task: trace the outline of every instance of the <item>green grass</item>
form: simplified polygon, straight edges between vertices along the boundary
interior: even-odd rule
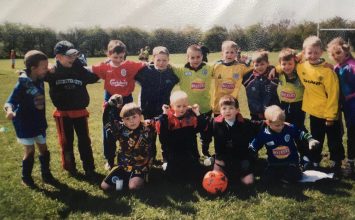
[[[267,190],[258,182],[253,186],[248,188],[240,185],[231,185],[227,193],[221,196],[213,197],[191,186],[181,186],[166,182],[162,179],[160,170],[154,169],[150,177],[150,182],[142,192],[133,193],[129,192],[106,194],[99,189],[100,180],[94,181],[87,181],[82,177],[74,178],[69,176],[61,169],[59,148],[54,121],[52,117],[53,106],[47,94],[48,145],[52,154],[51,163],[52,172],[59,182],[57,187],[41,183],[38,159],[36,159],[33,175],[38,188],[33,190],[21,186],[21,162],[23,154],[22,146],[16,142],[15,134],[11,122],[6,120],[4,116],[0,116],[0,126],[9,129],[5,132],[0,133],[0,165],[0,219],[26,219],[41,218],[52,219],[63,218],[80,219],[84,218],[111,219],[125,218],[130,219],[289,219],[355,219],[355,201],[354,180],[345,179],[338,181],[322,181],[321,183],[274,187]],[[97,83],[88,86],[91,98],[91,102],[89,107],[90,115],[89,123],[96,167],[102,178],[107,174],[103,167],[104,163],[101,140],[101,121],[103,93],[103,83]],[[12,90],[18,75],[10,68],[10,60],[0,60],[0,104],[3,104]],[[248,117],[248,113],[244,90],[242,90],[240,96],[241,112]],[[185,61],[185,55],[171,55],[172,64],[182,65]],[[75,147],[78,170],[83,173],[78,153]],[[219,52],[209,56],[211,63],[219,59]],[[271,63],[276,64],[276,54],[271,53]],[[103,59],[102,58],[89,59],[90,65]],[[327,166],[329,162],[327,157],[323,160],[322,165]],[[328,150],[325,146],[323,154],[328,155]],[[18,60],[17,67],[21,67],[22,60]],[[134,56],[128,59],[136,59]],[[136,97],[138,88],[135,92]]]

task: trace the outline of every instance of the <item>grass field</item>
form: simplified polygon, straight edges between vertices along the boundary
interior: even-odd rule
[[[33,176],[38,188],[33,190],[21,186],[21,162],[23,154],[22,146],[16,142],[15,134],[11,122],[5,119],[4,114],[0,116],[0,127],[7,128],[0,135],[0,219],[56,219],[60,218],[81,219],[355,219],[355,181],[347,179],[336,181],[327,180],[312,184],[283,185],[266,189],[258,182],[252,187],[244,187],[238,184],[231,185],[227,193],[221,196],[213,197],[190,185],[184,186],[173,184],[162,179],[160,169],[153,169],[150,178],[150,182],[144,190],[135,193],[125,192],[116,192],[112,194],[106,194],[99,189],[99,183],[107,173],[103,168],[104,164],[102,149],[101,119],[103,94],[103,82],[87,86],[91,97],[91,102],[88,109],[90,113],[89,123],[96,167],[102,178],[96,181],[88,181],[80,175],[76,178],[70,176],[61,169],[59,148],[54,121],[52,117],[53,106],[47,94],[47,118],[49,125],[47,132],[49,146],[52,156],[51,164],[52,172],[59,184],[55,186],[42,183],[39,170],[39,162],[36,158]],[[4,104],[17,79],[17,74],[10,68],[10,60],[0,60],[0,105]],[[244,90],[240,95],[241,110],[244,115],[248,116]],[[185,61],[184,55],[172,55],[171,60],[173,64],[182,65]],[[325,156],[321,166],[328,166],[328,150],[326,146],[323,152]],[[83,173],[76,147],[77,168]],[[219,54],[211,54],[209,58],[212,63],[218,59]],[[271,63],[276,64],[276,54],[271,53]],[[89,65],[98,62],[101,58],[89,59]],[[17,67],[22,68],[22,60],[17,60]],[[127,59],[136,59],[134,56]],[[136,97],[138,88],[135,92]]]

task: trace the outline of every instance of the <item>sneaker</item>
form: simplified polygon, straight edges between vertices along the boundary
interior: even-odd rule
[[[67,170],[69,175],[74,177],[78,175],[78,173],[76,169],[76,168],[68,170]]]
[[[32,188],[36,187],[35,186],[35,184],[31,176],[29,177],[22,177],[22,184],[27,187]]]
[[[48,183],[52,183],[56,182],[55,178],[53,176],[49,171],[48,173],[42,174],[42,178],[43,182]]]
[[[345,167],[343,171],[344,176],[349,177],[354,176],[355,174],[355,160],[350,160],[348,159],[345,165]]]
[[[333,172],[335,177],[338,178],[340,178],[342,176],[342,172],[341,161],[332,161],[330,167],[331,171]]]

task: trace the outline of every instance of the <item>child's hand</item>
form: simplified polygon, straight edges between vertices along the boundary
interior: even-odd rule
[[[170,106],[165,104],[162,106],[163,114],[168,114],[169,109],[170,111]]]
[[[320,142],[314,139],[310,139],[309,144],[308,142],[309,146],[310,151],[311,150],[315,149],[319,147]]]
[[[327,119],[325,123],[327,127],[328,126],[332,126],[334,123],[334,121],[328,120]]]
[[[6,117],[8,120],[12,120],[15,116],[16,118],[16,113],[11,110],[9,111],[7,111],[6,113]]]
[[[48,64],[48,73],[52,74],[55,73],[55,66],[53,64],[49,63]]]
[[[323,65],[324,67],[329,68],[332,70],[333,70],[334,66],[331,64],[327,62],[326,61]]]
[[[200,114],[200,112],[199,105],[197,104],[192,105],[192,109],[191,107],[192,110],[196,115],[197,116],[201,115]]]
[[[241,182],[245,185],[249,185],[254,183],[254,175],[252,174],[248,174],[248,175],[242,178],[241,177]]]
[[[275,68],[272,68],[269,73],[268,75],[268,79],[271,80],[275,79],[276,75]]]
[[[122,95],[116,94],[115,94],[111,96],[108,102],[108,103],[110,106],[114,106],[118,108],[122,106],[123,104],[123,99]]]

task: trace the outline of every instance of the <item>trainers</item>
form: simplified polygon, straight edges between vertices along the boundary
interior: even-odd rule
[[[342,176],[342,172],[341,161],[332,161],[330,167],[331,171],[333,172],[335,177],[340,178]]]
[[[29,177],[22,177],[22,184],[27,187],[32,188],[36,187],[35,186],[35,184],[31,176]]]
[[[343,171],[344,176],[349,177],[354,176],[355,174],[355,160],[350,160],[348,159],[345,165],[345,167]]]

